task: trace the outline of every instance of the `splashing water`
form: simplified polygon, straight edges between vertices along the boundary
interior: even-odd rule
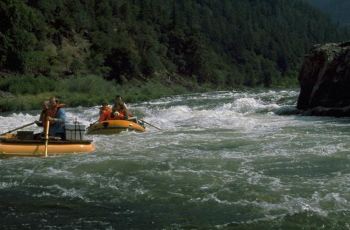
[[[289,90],[272,91],[237,91],[182,95],[129,105],[134,113],[148,122],[162,128],[162,132],[148,126],[146,133],[125,132],[118,135],[105,136],[101,135],[89,136],[97,146],[94,154],[51,157],[46,159],[34,158],[13,158],[0,160],[0,208],[1,216],[0,223],[5,229],[23,226],[28,228],[81,229],[91,228],[106,229],[169,229],[254,228],[277,229],[302,226],[306,228],[346,229],[350,227],[347,217],[350,213],[349,193],[350,167],[348,132],[350,124],[348,118],[338,119],[327,117],[305,117],[292,115],[298,92]],[[0,116],[0,130],[6,131],[38,119],[39,111],[30,113],[16,113]],[[66,109],[68,119],[77,119],[87,125],[97,119],[98,107]]]

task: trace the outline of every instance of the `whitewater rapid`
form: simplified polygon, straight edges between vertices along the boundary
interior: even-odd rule
[[[299,218],[314,227],[320,219],[328,226],[346,222],[345,217],[350,211],[349,185],[350,180],[349,135],[350,118],[308,117],[293,115],[298,94],[297,90],[252,90],[248,91],[229,91],[173,96],[140,103],[128,104],[134,114],[162,130],[158,130],[148,126],[146,133],[124,132],[118,135],[95,135],[86,137],[93,139],[97,150],[92,154],[51,157],[47,159],[39,158],[13,158],[0,160],[0,201],[6,203],[0,209],[9,218],[0,222],[8,226],[14,221],[39,227],[48,226],[55,228],[73,227],[80,228],[83,224],[89,228],[180,229],[191,226],[195,228],[222,228],[240,226],[279,226]],[[0,114],[0,130],[5,131],[39,119],[39,110],[19,113]],[[66,108],[68,121],[78,120],[87,126],[97,119],[99,106],[91,107]],[[56,213],[57,222],[52,219],[52,212]],[[40,131],[36,126],[25,129]]]

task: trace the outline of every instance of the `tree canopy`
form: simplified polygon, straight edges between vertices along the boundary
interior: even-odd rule
[[[187,0],[26,0],[0,0],[0,69],[11,72],[52,77],[67,77],[77,75],[94,74],[122,84],[133,79],[146,80],[158,75],[165,76],[175,75],[202,83],[233,86],[238,85],[256,86],[261,85],[268,86],[272,83],[295,75],[304,53],[315,43],[344,40],[349,39],[349,33],[337,27],[326,17],[301,0]]]

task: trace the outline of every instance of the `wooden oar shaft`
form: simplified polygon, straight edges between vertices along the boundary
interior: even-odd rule
[[[4,135],[12,132],[18,130],[29,126],[34,124],[36,122],[31,122],[31,123],[21,126],[7,132],[0,134],[0,135]]]
[[[140,119],[140,121],[141,121],[159,130],[163,130],[162,129],[155,126],[145,121]]]
[[[49,128],[50,122],[47,118],[46,122],[45,131],[45,157],[49,156],[48,155],[48,149],[49,133]]]

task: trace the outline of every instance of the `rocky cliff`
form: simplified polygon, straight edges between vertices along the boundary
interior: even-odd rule
[[[339,116],[350,116],[350,42],[344,43],[333,43],[322,45],[318,45],[314,46],[310,53],[306,56],[299,75],[299,80],[301,89],[297,104],[297,108],[305,114],[310,115]]]

